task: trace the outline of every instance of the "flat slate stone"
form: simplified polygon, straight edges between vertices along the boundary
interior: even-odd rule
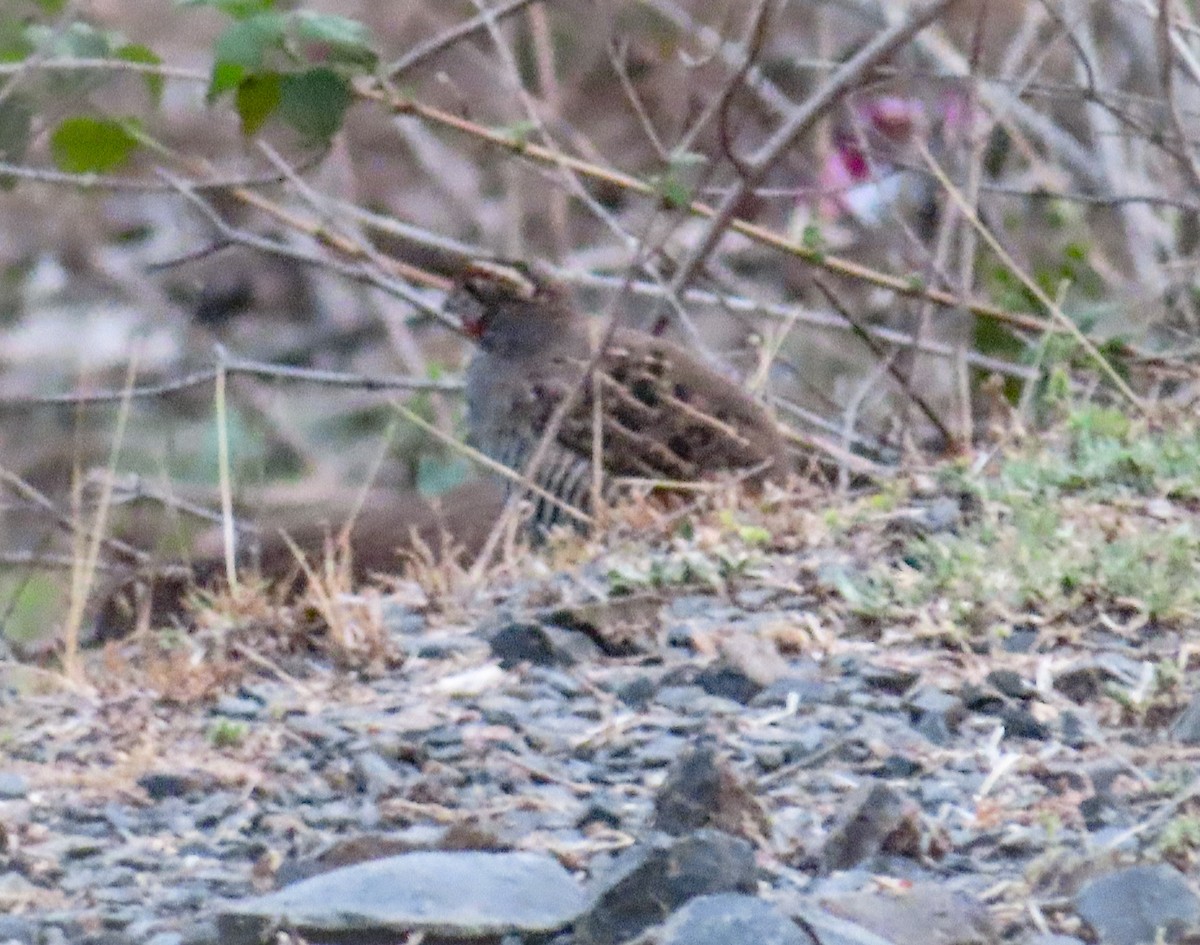
[[[728,893],[699,897],[690,901],[672,915],[662,928],[658,937],[659,945],[814,945],[813,939],[792,920],[769,903],[748,895]]]
[[[919,882],[909,886],[902,895],[865,889],[840,895],[822,897],[820,904],[827,912],[856,924],[897,945],[994,945],[1000,938],[985,907],[976,897],[938,882]]]
[[[1106,945],[1143,945],[1161,940],[1169,942],[1178,940],[1185,933],[1194,933],[1200,925],[1200,901],[1180,872],[1166,863],[1141,865],[1120,869],[1095,879],[1084,885],[1075,898],[1075,906],[1079,915]]]
[[[0,800],[18,800],[24,798],[28,792],[28,784],[25,778],[20,774],[8,772],[0,772]]]
[[[268,895],[233,905],[217,918],[223,943],[253,943],[268,940],[273,928],[293,928],[303,933],[390,933],[411,931],[456,938],[481,938],[513,933],[550,933],[570,924],[583,910],[586,901],[581,889],[557,860],[533,853],[449,852],[413,852],[363,863],[315,876]]]

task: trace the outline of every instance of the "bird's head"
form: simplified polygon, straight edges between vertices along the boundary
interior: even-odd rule
[[[551,276],[546,268],[538,264],[479,261],[469,264],[458,277],[446,300],[446,311],[458,317],[464,333],[477,341],[484,350],[500,353],[523,353],[540,348],[553,339],[554,333],[567,325],[571,317],[571,302],[568,290]]]

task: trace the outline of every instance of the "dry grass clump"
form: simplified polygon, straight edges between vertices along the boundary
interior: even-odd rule
[[[105,672],[87,674],[104,680],[107,687],[145,686],[166,700],[186,704],[208,700],[229,691],[247,677],[263,675],[300,686],[314,673],[325,675],[329,668],[372,676],[396,667],[402,659],[384,628],[380,589],[351,590],[347,574],[335,559],[328,559],[321,567],[310,569],[308,588],[297,598],[286,589],[243,574],[234,589],[226,586],[194,591],[187,602],[185,621],[170,628],[152,627],[128,640],[107,644],[100,659]]]

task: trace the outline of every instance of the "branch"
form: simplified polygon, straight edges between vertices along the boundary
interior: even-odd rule
[[[925,286],[918,280],[879,271],[868,266],[806,246],[768,228],[740,219],[732,219],[727,228],[761,245],[783,252],[833,273],[868,283],[903,296],[930,300],[941,306],[965,311],[1023,330],[1038,333],[1057,330],[1051,322],[1029,313],[1015,313],[984,301],[958,297],[952,293]],[[357,90],[361,97],[389,106],[399,114],[413,115],[433,124],[459,131],[476,139],[540,163],[568,168],[583,176],[654,199],[660,196],[653,185],[633,176],[546,148],[504,132],[487,128],[462,117],[376,87],[360,84]],[[713,218],[717,212],[712,206],[694,200],[685,209],[695,216]]]
[[[159,384],[134,387],[129,390],[106,390],[87,393],[68,393],[44,395],[0,395],[0,410],[5,410],[44,405],[90,405],[116,403],[127,397],[142,399],[161,397],[213,383],[222,371],[226,374],[369,391],[396,390],[450,392],[462,391],[463,383],[457,379],[441,380],[428,380],[396,376],[378,376],[310,369],[237,359],[226,362],[222,368],[209,368]]]
[[[509,0],[509,2],[494,9],[487,10],[417,45],[403,56],[386,67],[385,74],[388,81],[392,82],[421,63],[465,38],[486,28],[489,21],[499,21],[518,12],[536,0]]]
[[[747,196],[764,178],[769,171],[821,117],[849,91],[860,84],[870,70],[889,57],[954,4],[957,0],[935,0],[904,21],[894,25],[880,34],[837,70],[820,90],[786,121],[743,166],[743,175],[738,186],[729,192],[712,213],[708,226],[673,278],[671,287],[674,292],[680,292],[704,265],[725,232],[733,227],[734,215]]]

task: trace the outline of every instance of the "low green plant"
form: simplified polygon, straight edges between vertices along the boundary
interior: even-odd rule
[[[212,746],[219,749],[237,747],[243,743],[248,733],[248,726],[243,722],[230,719],[219,719],[211,724],[207,732],[207,739]]]
[[[836,589],[853,608],[898,618],[932,606],[965,631],[1005,625],[1005,618],[1023,612],[1068,614],[1087,607],[1133,609],[1149,620],[1185,620],[1200,614],[1200,529],[1181,512],[1179,522],[1163,521],[1174,506],[1151,510],[1150,503],[1200,495],[1200,437],[1193,422],[1157,428],[1104,405],[1086,404],[1073,408],[1051,432],[1003,458],[985,477],[960,464],[947,464],[937,473],[940,490],[973,497],[972,512],[952,530],[905,535],[896,551],[877,557],[861,576],[837,582]],[[894,490],[885,490],[863,507],[888,508],[895,499]]]

